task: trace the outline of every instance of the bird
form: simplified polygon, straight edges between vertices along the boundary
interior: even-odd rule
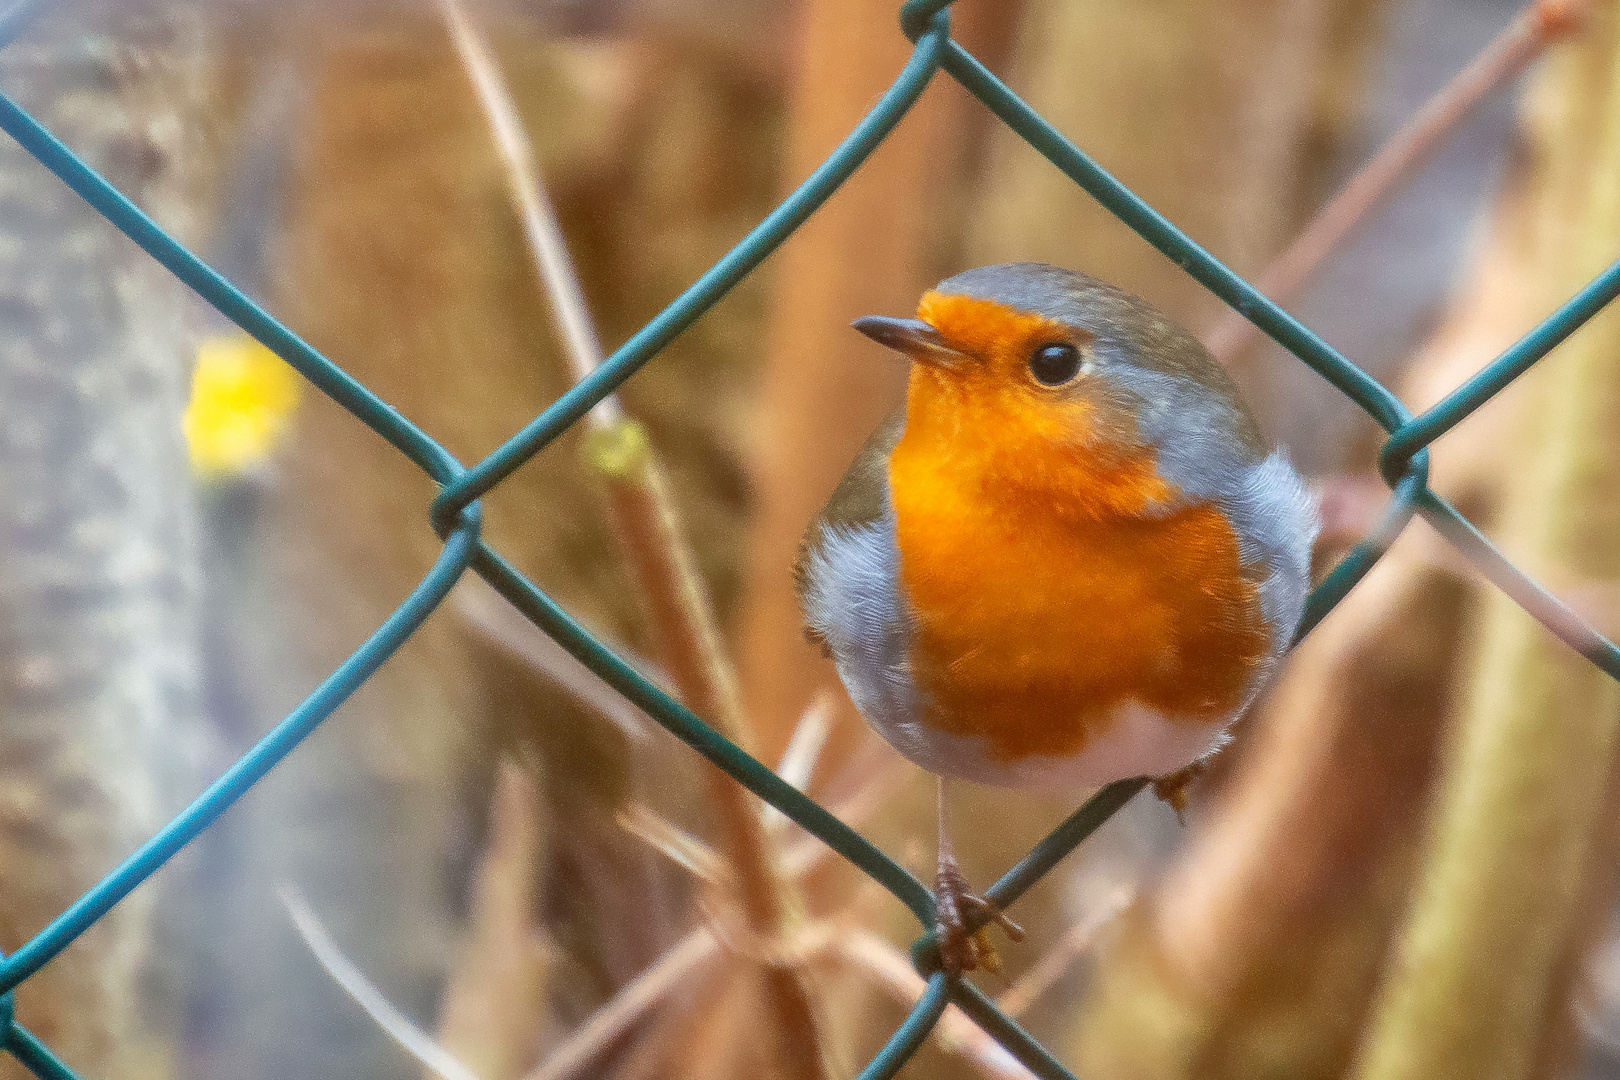
[[[1284,451],[1269,447],[1232,379],[1192,334],[1146,302],[1083,272],[1027,262],[977,267],[947,278],[922,296],[913,319],[875,315],[854,320],[853,329],[910,360],[905,402],[875,430],[804,535],[793,570],[807,637],[829,655],[857,710],[900,754],[938,777],[938,865],[934,890],[942,965],[956,973],[994,964],[994,951],[968,921],[999,921],[1016,940],[1017,925],[967,889],[946,828],[946,778],[1048,792],[1079,793],[1132,777],[1167,779],[1195,775],[1274,675],[1302,616],[1319,516],[1316,502]]]

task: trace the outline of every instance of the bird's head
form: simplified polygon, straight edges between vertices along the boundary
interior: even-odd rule
[[[981,267],[956,275],[922,296],[915,318],[864,317],[853,324],[858,331],[912,359],[907,411],[908,441],[944,457],[970,456],[1001,480],[1051,491],[1083,491],[1082,478],[1134,467],[1146,451],[1198,444],[1216,427],[1247,449],[1262,450],[1260,436],[1225,372],[1192,335],[1145,302],[1085,274],[1043,264],[1021,263]]]

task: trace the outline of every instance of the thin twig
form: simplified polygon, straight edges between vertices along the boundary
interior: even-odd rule
[[[296,928],[317,961],[333,979],[379,1026],[398,1045],[422,1064],[446,1080],[479,1080],[478,1076],[454,1058],[430,1036],[399,1011],[366,976],[338,947],[297,890],[283,883],[277,891]]]
[[[1049,990],[1067,973],[1074,962],[1090,950],[1101,930],[1130,904],[1136,893],[1134,886],[1120,885],[1112,891],[1105,901],[1088,912],[1085,919],[1068,930],[1041,958],[1029,971],[997,999],[997,1006],[1010,1017],[1018,1018],[1043,994]]]
[[[1452,513],[1445,513],[1430,504],[1420,508],[1428,524],[1458,550],[1481,575],[1504,593],[1553,634],[1577,652],[1601,664],[1613,649],[1613,644],[1577,611],[1514,564],[1464,519]]]
[[[906,776],[915,768],[891,751],[876,769],[845,799],[830,808],[834,816],[853,828],[857,828],[871,817],[898,788]],[[781,856],[781,866],[792,878],[801,878],[832,855],[832,850],[825,842],[814,836],[805,834],[801,836],[786,847]]]
[[[659,852],[671,861],[707,884],[720,884],[730,879],[730,872],[725,861],[702,841],[674,825],[644,805],[637,804],[616,816],[621,827]]]
[[[742,704],[735,671],[727,655],[697,563],[679,528],[669,484],[640,426],[625,418],[609,396],[591,414],[587,453],[607,483],[611,518],[661,641],[672,679],[687,705],[747,751],[755,743]],[[602,362],[601,346],[514,104],[490,52],[456,0],[440,0],[441,11],[492,128],[527,237],[554,312],[576,380],[591,374]],[[720,848],[731,865],[750,934],[760,940],[780,939],[793,906],[788,884],[775,866],[756,798],[717,769],[709,770],[709,791],[721,832]],[[762,970],[768,1015],[775,1015],[782,1069],[801,1080],[823,1080],[825,1068],[814,1004],[799,972],[784,964]]]
[[[534,1069],[524,1076],[522,1080],[572,1080],[655,1006],[721,951],[718,941],[706,927],[691,932],[639,975],[624,986]]]
[[[796,724],[776,770],[782,778],[800,790],[806,790],[831,729],[831,718],[835,703],[830,691],[823,690],[817,693]],[[785,827],[789,819],[773,806],[766,804],[763,811],[766,828],[775,832]]]
[[[494,588],[475,576],[467,575],[451,595],[451,607],[489,643],[519,661],[579,702],[603,716],[630,740],[645,741],[655,730],[645,715],[586,666],[517,611]],[[667,676],[646,661],[615,645],[615,651],[642,675],[658,685],[667,685]]]
[[[835,702],[829,691],[818,692],[801,715],[779,762],[777,772],[794,787],[803,790],[807,788],[830,729],[831,717]]]
[[[1295,241],[1268,265],[1254,283],[1260,292],[1278,304],[1288,304],[1325,260],[1377,207],[1424,164],[1468,114],[1492,91],[1514,79],[1551,44],[1580,27],[1589,0],[1538,0],[1526,8],[1463,69],[1417,112],[1350,180],[1331,201],[1314,216]],[[1216,359],[1228,364],[1251,346],[1261,332],[1236,309],[1227,309],[1204,342]]]
[[[865,974],[904,1007],[912,1007],[926,990],[927,984],[915,970],[910,961],[887,941],[868,931],[853,928],[830,942],[826,955]],[[948,1050],[955,1052],[987,1075],[1000,1080],[1033,1080],[1034,1075],[993,1038],[954,1005],[950,1005],[934,1028],[934,1037]]]
[[[529,137],[489,49],[466,16],[458,0],[441,0],[440,7],[461,61],[473,83],[509,179],[509,185],[531,253],[544,286],[576,381],[586,378],[603,361],[603,350],[552,206],[540,179]],[[603,427],[623,418],[616,396],[608,394],[592,411],[590,419]]]

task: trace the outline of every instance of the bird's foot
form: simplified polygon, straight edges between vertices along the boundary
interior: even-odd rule
[[[1154,795],[1173,809],[1180,823],[1186,825],[1185,815],[1190,789],[1209,769],[1207,758],[1200,758],[1184,769],[1155,779],[1152,784]]]
[[[956,865],[952,862],[940,864],[935,884],[936,921],[939,928],[939,947],[942,967],[948,974],[959,975],[981,967],[993,974],[1000,974],[1002,969],[999,956],[989,941],[987,931],[990,924],[999,925],[1013,943],[1021,942],[1025,936],[1023,929],[992,902],[970,892],[965,879]]]

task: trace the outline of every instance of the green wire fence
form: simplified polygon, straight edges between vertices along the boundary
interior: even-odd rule
[[[196,292],[404,454],[441,487],[427,513],[444,546],[434,566],[395,612],[304,701],[159,832],[15,952],[0,960],[0,1046],[40,1078],[76,1078],[76,1074],[13,1018],[13,992],[207,827],[303,740],[411,636],[468,569],[486,579],[521,612],[640,709],[889,890],[909,908],[926,930],[934,925],[933,897],[926,887],[877,848],[633,670],[480,538],[479,500],[641,368],[773,251],[847,179],[903,117],[938,71],[956,80],[1048,160],[1137,233],[1363,408],[1389,434],[1378,461],[1393,494],[1382,523],[1352,549],[1310,596],[1298,635],[1308,632],[1363,577],[1415,514],[1422,514],[1493,581],[1553,632],[1613,677],[1620,678],[1620,650],[1506,560],[1466,519],[1427,486],[1427,447],[1547,354],[1620,292],[1620,260],[1473,378],[1421,415],[1414,416],[1386,389],[1212,256],[1073,145],[949,36],[949,0],[909,0],[900,8],[900,28],[914,44],[912,56],[872,110],[817,170],[713,267],[583,380],[486,458],[469,468],[186,249],[9,98],[0,94],[0,127],[112,223]],[[891,1077],[922,1043],[949,1003],[955,1003],[1035,1074],[1048,1080],[1073,1077],[1050,1053],[969,982],[942,973],[931,929],[911,950],[928,988],[905,1021],[859,1076],[864,1080]],[[1149,782],[1138,778],[1116,782],[1097,793],[988,890],[985,896],[1003,909],[1009,906]],[[0,16],[0,47],[17,34],[26,2]]]

